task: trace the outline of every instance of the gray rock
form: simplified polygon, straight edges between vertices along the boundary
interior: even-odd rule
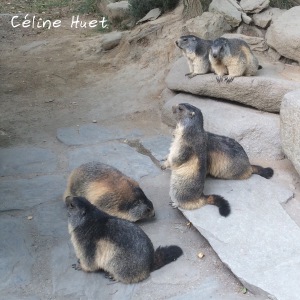
[[[47,42],[49,41],[43,40],[39,41],[35,41],[28,44],[24,45],[19,48],[19,50],[26,52],[28,52],[34,49],[45,46],[49,43]]]
[[[299,103],[300,95],[300,90],[299,90],[285,94],[284,99],[283,99],[280,112],[281,126],[281,136],[282,146],[284,151],[287,156],[292,162],[296,170],[300,175],[300,126],[299,122],[300,118],[300,101]]]
[[[264,111],[275,112],[279,112],[282,99],[286,93],[293,90],[300,89],[300,83],[290,81],[279,78],[268,77],[264,77],[262,70],[258,71],[258,76],[246,77],[239,77],[229,84],[224,83],[218,84],[214,74],[210,74],[200,75],[190,79],[184,75],[189,72],[185,57],[183,57],[175,62],[166,78],[166,83],[168,88],[174,91],[191,93],[197,95],[206,96],[236,101],[259,109]]]
[[[102,49],[106,51],[114,48],[119,45],[120,42],[122,37],[122,33],[121,32],[113,31],[115,32],[108,33],[103,36],[102,41]]]
[[[215,39],[219,37],[226,32],[231,31],[231,26],[227,22],[223,14],[219,13],[205,12],[202,15],[188,20],[185,24],[186,29],[191,33],[193,33],[201,38],[206,39]]]
[[[143,22],[156,20],[161,14],[162,12],[159,8],[155,8],[155,9],[150,10],[143,18],[136,22],[138,23],[135,24],[143,23]]]
[[[254,37],[259,37],[264,38],[264,34],[265,35],[263,31],[257,27],[252,25],[247,25],[249,24],[242,23],[237,29],[236,33],[239,34],[243,34],[247,36]]]
[[[252,18],[247,15],[246,13],[242,12],[242,19],[244,23],[249,24],[252,22]]]
[[[238,181],[208,179],[204,190],[205,194],[219,194],[229,201],[233,212],[226,218],[220,216],[217,207],[208,205],[194,211],[183,211],[183,213],[209,242],[220,258],[243,284],[248,289],[253,293],[284,300],[297,299],[300,292],[300,287],[298,281],[300,274],[300,229],[279,204],[291,198],[293,193],[257,175],[253,175],[250,179]]]
[[[69,151],[69,169],[71,170],[75,168],[84,163],[91,161],[99,161],[111,165],[115,167],[129,176],[137,180],[145,176],[150,175],[154,175],[158,174],[159,170],[152,162],[150,158],[137,152],[132,148],[127,145],[116,142],[112,142],[97,146],[80,148]]]
[[[129,5],[128,1],[120,1],[118,2],[114,2],[110,3],[106,6],[108,18],[114,20],[112,19],[124,20],[129,18]]]
[[[149,150],[154,157],[159,161],[161,161],[165,159],[169,152],[170,145],[172,140],[171,136],[161,135],[157,136],[144,138],[141,140],[141,144],[148,150]]]
[[[33,212],[33,220],[37,225],[37,229],[40,236],[46,236],[58,238],[63,236],[64,238],[69,236],[67,228],[67,213],[64,202],[63,203],[62,198],[57,201],[50,201],[37,206]]]
[[[241,11],[239,11],[237,7],[238,6],[235,2],[235,6],[232,1],[228,0],[214,0],[210,3],[209,7],[209,11],[213,13],[220,13],[225,16],[224,17],[229,25],[233,27],[236,27],[241,23],[242,19],[241,15]]]
[[[250,158],[273,159],[282,159],[283,155],[281,147],[280,134],[280,120],[278,115],[267,113],[263,113],[253,109],[232,104],[194,96],[185,94],[178,94],[164,105],[162,113],[162,121],[174,127],[176,123],[172,113],[172,106],[181,103],[189,103],[197,107],[202,111],[204,118],[204,129],[213,133],[231,137],[240,143],[244,148]]]
[[[0,282],[0,290],[8,289],[11,291],[15,291],[19,289],[24,288],[31,283],[32,277],[32,273],[31,275],[34,259],[30,247],[33,241],[30,234],[28,234],[28,229],[25,223],[28,220],[1,214],[0,222],[1,231],[0,248],[0,254],[1,260],[0,275],[2,279]],[[6,297],[1,299],[7,299]]]
[[[269,6],[269,0],[241,0],[240,3],[240,5],[244,12],[249,13],[258,13]]]
[[[268,29],[266,35],[266,40],[269,46],[273,48],[283,56],[296,61],[300,63],[300,30],[299,32],[300,24],[300,17],[299,19],[300,11],[300,6],[296,6],[285,12],[277,18],[274,21]]]
[[[55,171],[57,164],[57,159],[55,154],[51,150],[39,148],[31,147],[17,147],[15,148],[6,148],[0,149],[0,176],[5,176],[22,174],[35,173],[41,174],[42,173],[49,173]]]
[[[272,61],[279,61],[279,60],[281,57],[281,55],[274,49],[270,47],[269,46],[268,53],[268,57],[270,57]]]
[[[69,146],[84,145],[90,145],[109,141],[121,139],[135,139],[141,136],[142,132],[138,129],[133,131],[127,131],[110,127],[110,128],[93,124],[88,124],[77,127],[73,127],[61,128],[57,130],[57,139],[63,143]]]
[[[0,211],[10,210],[17,209],[28,209],[45,202],[50,201],[56,200],[61,198],[66,184],[66,181],[63,176],[53,175],[43,176],[36,177],[32,179],[16,179],[0,181],[0,188],[1,192],[4,196],[0,203]]]
[[[253,17],[254,24],[262,28],[264,28],[268,27],[271,23],[272,19],[273,21],[277,18],[285,11],[278,8],[273,8],[269,7],[269,8],[257,14],[254,14]]]
[[[248,44],[253,51],[266,51],[268,48],[268,46],[265,41],[264,38],[251,36],[240,34],[234,33],[236,34],[224,34],[223,37],[228,38],[236,38],[241,39],[248,43]]]

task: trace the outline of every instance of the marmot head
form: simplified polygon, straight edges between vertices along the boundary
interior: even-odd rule
[[[221,38],[223,37],[214,40],[210,50],[210,53],[212,57],[218,60],[222,59],[225,56],[228,45],[228,40],[225,38]]]
[[[144,219],[151,218],[155,216],[155,213],[154,208],[152,203],[146,196],[142,190],[139,186],[135,186],[132,190],[131,197],[132,198],[127,200],[129,201],[123,201],[119,206],[120,211],[125,211],[128,216],[128,220],[132,221],[133,222]]]
[[[175,115],[176,121],[185,127],[193,125],[197,125],[198,129],[203,129],[203,116],[201,111],[196,107],[187,103],[179,103],[181,104],[175,105],[172,108],[173,114]]]
[[[73,229],[85,223],[87,219],[96,208],[96,207],[83,197],[77,197],[67,196],[65,200],[68,212],[68,219],[69,223]]]
[[[187,35],[185,36],[181,36],[175,43],[180,49],[184,50],[188,49],[193,50],[195,50],[198,42],[199,38],[193,35]]]

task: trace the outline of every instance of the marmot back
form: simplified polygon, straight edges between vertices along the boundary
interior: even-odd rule
[[[202,74],[205,74],[212,71],[211,66],[209,59],[209,51],[212,44],[212,40],[204,40],[193,35],[185,35],[187,36],[182,36],[175,42],[178,47],[182,50],[183,54],[186,58],[189,66],[190,73],[186,74],[189,78]]]
[[[128,177],[114,167],[98,162],[91,162],[84,164],[73,170],[68,180],[67,188],[64,194],[64,200],[68,196],[80,196],[84,197],[99,208],[108,214],[134,222],[141,219],[150,218],[155,215],[152,202],[148,199],[136,181]]]
[[[227,200],[218,195],[204,195],[203,192],[207,169],[207,135],[203,128],[203,117],[201,111],[192,105],[186,103],[182,103],[172,107],[177,121],[177,125],[174,133],[174,137],[165,166],[171,168],[170,195],[174,207],[178,207],[189,210],[199,208],[207,204],[211,204],[219,207],[219,211],[222,216],[228,216],[230,213],[230,206]]]
[[[209,55],[209,59],[213,69],[217,75],[217,81],[219,82],[224,79],[227,83],[233,81],[234,77],[245,76],[251,76],[255,75],[260,67],[257,59],[252,52],[248,44],[244,41],[240,39],[227,39],[222,37],[213,41],[210,51]],[[229,75],[224,77],[227,73]]]
[[[148,278],[151,272],[177,259],[183,253],[180,247],[176,246],[159,247],[155,252],[151,241],[141,228],[134,224],[127,221],[109,215],[99,210],[83,197],[67,197],[66,202],[68,210],[68,226],[71,239],[76,255],[79,260],[79,264],[76,268],[81,269],[87,272],[95,272],[103,269],[112,279],[125,283],[135,283]]]

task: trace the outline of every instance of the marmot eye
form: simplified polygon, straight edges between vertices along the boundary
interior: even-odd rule
[[[69,206],[72,210],[74,207],[75,207],[71,202]]]
[[[179,111],[182,111],[183,109],[180,105],[178,108]]]

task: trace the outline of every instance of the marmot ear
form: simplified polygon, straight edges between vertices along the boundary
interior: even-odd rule
[[[196,41],[196,38],[194,37],[193,36],[192,41]]]
[[[191,112],[190,115],[192,118],[195,116],[195,112]]]

